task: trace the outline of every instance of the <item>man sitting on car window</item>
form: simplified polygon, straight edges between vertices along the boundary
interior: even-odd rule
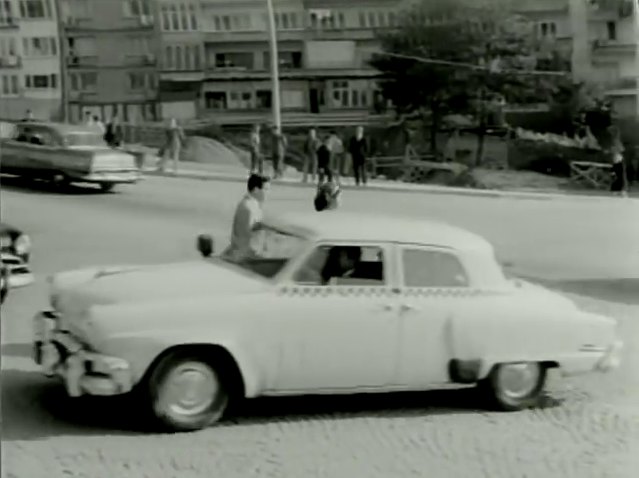
[[[259,228],[263,216],[262,207],[269,182],[269,178],[256,174],[252,174],[249,178],[247,184],[247,192],[238,205],[235,212],[232,227],[231,243],[222,255],[227,259],[236,262],[242,262],[249,259],[258,257],[257,253],[251,246],[251,239],[253,232]]]

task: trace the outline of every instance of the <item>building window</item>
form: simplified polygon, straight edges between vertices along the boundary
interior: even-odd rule
[[[230,31],[231,29],[231,20],[229,16],[224,16],[223,18],[222,16],[223,29],[226,31]]]
[[[337,15],[338,24],[339,28],[345,28],[345,18],[344,13],[340,12]]]
[[[51,7],[50,0],[21,0],[20,5],[20,12],[22,18],[33,19],[38,19],[51,18]]]
[[[178,8],[176,5],[172,5],[171,8],[171,30],[175,31],[179,30],[179,17]]]
[[[70,88],[72,91],[87,92],[95,92],[97,87],[97,72],[83,72],[81,73],[73,73],[70,77]]]
[[[3,37],[5,38],[0,37],[0,57],[6,58],[9,57],[13,57],[17,56],[16,41],[15,37]]]
[[[616,22],[612,21],[608,22],[607,23],[607,39],[613,41],[617,40],[617,26]]]
[[[0,3],[0,24],[7,24],[14,19],[14,15],[12,9],[12,4],[10,0],[2,0]]]
[[[181,30],[189,30],[189,18],[186,5],[184,4],[179,5],[180,10],[181,26]]]
[[[170,70],[174,68],[174,58],[173,47],[171,46],[166,46],[165,49],[164,63],[164,67],[166,70]]]
[[[366,15],[364,12],[360,12],[359,15],[359,27],[362,28],[366,28]]]
[[[201,68],[201,63],[200,48],[197,44],[192,47],[193,59],[193,66],[195,70],[200,70]]]
[[[374,28],[377,26],[376,21],[376,16],[374,12],[369,12],[368,17],[368,23],[370,28]]]
[[[227,98],[225,92],[205,92],[205,105],[207,109],[222,110],[227,109]]]
[[[57,43],[55,37],[35,37],[33,38],[23,38],[23,50],[25,56],[57,56]]]
[[[197,16],[196,12],[195,7],[193,4],[189,4],[188,8],[189,10],[190,22],[190,26],[192,31],[197,31],[198,29]]]
[[[146,16],[151,15],[151,7],[148,0],[124,0],[123,6],[124,8],[124,15],[127,17],[135,17]]]
[[[18,95],[19,91],[19,81],[17,75],[4,75],[0,77],[2,83],[2,87],[1,92],[2,96],[13,96]]]
[[[146,73],[138,72],[133,73],[128,73],[129,79],[129,88],[133,91],[137,91],[144,90],[151,86]]]
[[[25,75],[25,84],[26,88],[33,89],[57,89],[57,74],[52,74],[50,75]]]
[[[175,69],[181,72],[184,68],[183,53],[183,48],[180,46],[175,46]]]
[[[165,31],[170,31],[171,29],[170,13],[168,5],[162,5],[161,9],[162,21],[162,29]]]

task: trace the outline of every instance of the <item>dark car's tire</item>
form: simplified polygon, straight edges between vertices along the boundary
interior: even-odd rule
[[[113,191],[115,188],[115,184],[113,183],[101,183],[99,184],[101,191],[107,193]]]
[[[2,267],[0,273],[0,304],[4,303],[5,299],[8,294],[9,290],[9,272],[6,267]]]
[[[484,393],[492,407],[505,411],[517,411],[538,406],[541,399],[547,376],[547,368],[539,362],[524,362],[522,363],[504,363],[495,365],[486,379],[479,383],[480,390]]]
[[[147,384],[147,396],[150,400],[151,410],[154,419],[163,429],[176,432],[197,430],[208,427],[221,419],[228,407],[229,401],[229,395],[222,372],[209,360],[199,355],[180,353],[174,353],[162,358],[150,375]]]

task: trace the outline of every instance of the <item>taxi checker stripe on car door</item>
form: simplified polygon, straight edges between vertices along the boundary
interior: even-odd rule
[[[486,295],[480,290],[476,289],[452,287],[448,288],[442,288],[406,288],[403,295],[417,297],[474,297],[482,295]]]
[[[288,296],[327,297],[334,295],[347,296],[385,296],[394,295],[391,289],[387,287],[337,287],[325,286],[307,287],[301,286],[299,287],[284,287],[279,290],[280,294]]]

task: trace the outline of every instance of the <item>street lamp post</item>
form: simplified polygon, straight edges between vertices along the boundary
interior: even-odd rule
[[[272,112],[274,125],[280,133],[281,131],[280,91],[279,82],[279,58],[277,44],[275,18],[272,0],[266,0],[267,4],[269,38],[270,60],[272,88]]]

